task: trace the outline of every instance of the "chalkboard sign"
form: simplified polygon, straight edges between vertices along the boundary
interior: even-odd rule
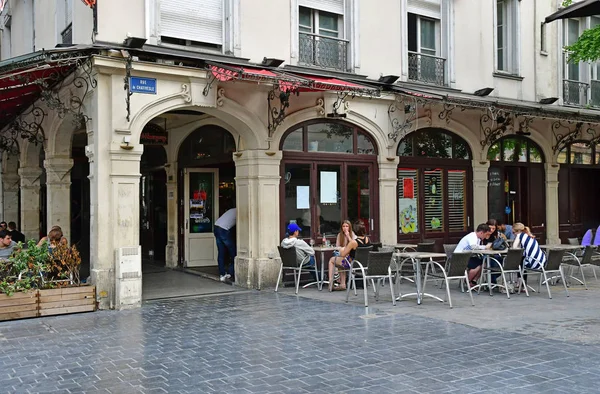
[[[504,221],[505,216],[506,216],[504,211],[506,204],[506,200],[503,186],[504,180],[503,171],[497,167],[490,167],[488,171],[488,217]]]

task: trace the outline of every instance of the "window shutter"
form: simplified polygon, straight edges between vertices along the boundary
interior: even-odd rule
[[[426,232],[444,232],[444,193],[443,186],[444,182],[443,177],[443,170],[439,169],[433,170],[424,170],[424,210],[425,228]]]
[[[408,0],[407,7],[408,12],[440,20],[441,18],[441,0]]]
[[[418,170],[409,168],[400,168],[397,170],[398,184],[398,232],[402,234],[418,233],[420,231],[419,224],[419,203],[420,199],[418,187]]]
[[[344,15],[344,0],[298,0],[299,6],[307,7],[313,9],[329,12],[341,15]]]
[[[467,231],[467,226],[466,191],[466,170],[448,170],[448,211],[449,231]]]
[[[160,10],[160,35],[175,38],[219,45],[223,45],[223,0],[162,0]]]

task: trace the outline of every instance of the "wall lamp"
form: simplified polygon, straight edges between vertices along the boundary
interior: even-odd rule
[[[475,91],[473,94],[476,96],[482,97],[487,96],[495,89],[493,88],[486,87]]]
[[[555,103],[558,99],[558,97],[546,97],[548,98],[543,98],[539,100],[539,103],[542,104],[547,104],[547,105]]]
[[[133,48],[137,49],[142,48],[146,41],[146,38],[134,37],[129,37],[129,36],[123,41],[123,45],[128,48]]]
[[[398,80],[399,76],[393,75],[387,75],[383,76],[383,74],[377,81],[386,84],[392,84]]]
[[[264,57],[261,64],[264,66],[269,67],[278,67],[285,62],[281,59],[271,58]]]

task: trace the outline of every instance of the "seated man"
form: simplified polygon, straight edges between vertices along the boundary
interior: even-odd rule
[[[513,228],[514,227],[508,224],[505,224],[499,221],[497,221],[497,226],[499,233],[505,234],[504,235],[508,241],[513,241],[514,239]]]
[[[302,230],[296,223],[290,223],[287,228],[287,231],[289,235],[288,237],[283,239],[281,243],[281,248],[288,249],[295,246],[297,262],[299,263],[304,260],[306,256],[310,256],[309,261],[302,266],[305,267],[313,267],[315,264],[315,252],[313,248],[307,244],[304,240],[299,238],[299,235]],[[313,276],[315,280],[319,280],[315,276],[314,271],[310,271]]]
[[[12,254],[17,243],[12,240],[9,230],[3,229],[0,232],[0,259],[8,259]]]
[[[486,224],[480,224],[475,231],[464,236],[457,245],[454,252],[460,252],[486,249],[491,248],[491,244],[487,245],[482,245],[481,241],[490,235],[490,227]],[[478,279],[481,274],[483,259],[477,256],[472,256],[469,261],[468,266],[468,274],[470,285],[471,287],[476,285]]]

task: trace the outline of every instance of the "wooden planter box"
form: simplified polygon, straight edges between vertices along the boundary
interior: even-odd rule
[[[81,286],[77,287],[39,290],[35,290],[25,293],[16,293],[9,297],[4,294],[0,294],[0,321],[36,317],[96,311],[95,286]]]

